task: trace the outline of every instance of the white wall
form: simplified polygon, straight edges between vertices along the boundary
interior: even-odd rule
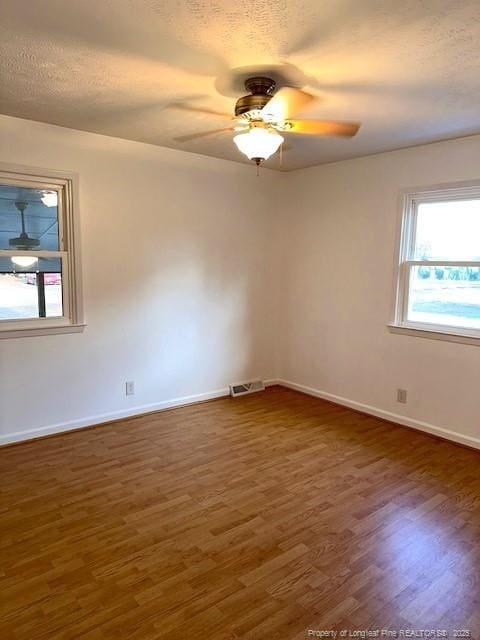
[[[87,328],[80,334],[0,340],[0,443],[160,406],[176,399],[219,391],[231,382],[254,376],[273,378],[272,308],[270,235],[275,212],[272,203],[277,175],[265,169],[257,179],[254,167],[142,144],[1,116],[0,121],[0,161],[77,172],[80,177],[80,205],[84,293]],[[135,380],[136,396],[125,398],[125,380]]]
[[[88,325],[84,333],[0,341],[0,443],[168,405],[180,398],[194,399],[223,391],[229,382],[252,376],[281,379],[338,400],[422,428],[454,431],[457,439],[480,444],[480,398],[477,387],[480,353],[479,347],[390,334],[386,326],[390,319],[399,193],[404,188],[480,178],[480,136],[332,164],[288,174],[263,171],[259,179],[251,167],[137,143],[0,116],[0,161],[79,173],[85,305]],[[408,389],[408,405],[398,405],[395,397],[397,387]],[[136,380],[136,396],[125,398],[124,381]]]
[[[340,400],[396,420],[399,413],[406,424],[429,429],[428,424],[458,433],[457,440],[480,446],[480,395],[478,388],[480,365],[480,347],[388,333],[387,324],[391,318],[392,290],[400,191],[405,188],[480,178],[480,136],[469,138],[394,152],[309,169],[285,175],[281,232],[278,236],[278,254],[284,257],[279,275],[283,285],[278,373],[282,379],[308,387],[327,397],[335,396]],[[408,389],[408,404],[404,406],[396,402],[396,388]]]

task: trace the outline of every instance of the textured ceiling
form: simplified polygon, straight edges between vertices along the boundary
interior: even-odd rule
[[[246,67],[272,71],[278,78],[313,92],[320,100],[303,116],[363,122],[360,132],[353,140],[316,138],[287,134],[288,149],[283,158],[283,169],[293,169],[448,138],[480,132],[480,2],[474,0],[239,0],[2,0],[0,11],[0,113],[241,161],[245,160],[233,145],[231,133],[181,144],[174,137],[224,126],[228,119],[182,109],[185,105],[233,113],[235,98],[245,92],[237,90]],[[278,154],[268,164],[279,169]]]

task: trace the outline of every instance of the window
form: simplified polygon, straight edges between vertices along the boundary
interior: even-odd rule
[[[75,175],[49,171],[47,175],[39,175],[35,170],[0,165],[0,338],[37,335],[79,330],[83,327],[81,313],[78,243],[76,239],[75,198]]]
[[[401,230],[397,294],[393,327],[412,329],[480,339],[480,186],[470,185],[406,194]]]

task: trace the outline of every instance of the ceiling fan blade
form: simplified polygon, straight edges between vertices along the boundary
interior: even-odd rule
[[[223,128],[207,131],[176,137],[175,136],[174,140],[180,142],[187,142],[191,140],[216,135],[220,133],[233,130],[232,127]]]
[[[289,120],[288,123],[292,127],[286,131],[288,132],[311,135],[336,136],[351,137],[355,136],[361,126],[360,123],[356,123],[337,121],[309,120]]]
[[[274,118],[275,120],[282,121],[293,116],[311,102],[318,99],[311,94],[292,87],[283,87],[276,93],[262,110],[262,114]]]
[[[182,110],[210,115],[227,118],[229,119],[233,119],[233,115],[231,113],[221,112],[206,108],[187,105],[179,102],[174,102],[167,105],[167,108],[173,108]]]

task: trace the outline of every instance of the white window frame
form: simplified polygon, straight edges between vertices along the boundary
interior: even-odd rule
[[[56,191],[58,196],[59,251],[34,251],[0,250],[0,257],[10,257],[14,255],[20,255],[55,258],[60,258],[62,263],[62,282],[63,316],[54,318],[38,318],[15,320],[0,320],[0,339],[26,337],[63,333],[72,333],[82,331],[85,326],[83,313],[80,253],[80,233],[78,215],[78,176],[73,173],[47,169],[41,169],[12,164],[0,163],[0,181],[9,184],[17,184],[32,188]]]
[[[480,198],[480,179],[479,181],[433,186],[425,188],[405,191],[402,195],[402,203],[397,243],[394,296],[392,320],[388,326],[392,332],[463,343],[480,345],[480,330],[451,325],[446,325],[408,320],[409,290],[409,281],[413,267],[426,266],[461,266],[480,267],[480,261],[453,261],[417,260],[414,255],[417,215],[419,203],[440,202]]]

